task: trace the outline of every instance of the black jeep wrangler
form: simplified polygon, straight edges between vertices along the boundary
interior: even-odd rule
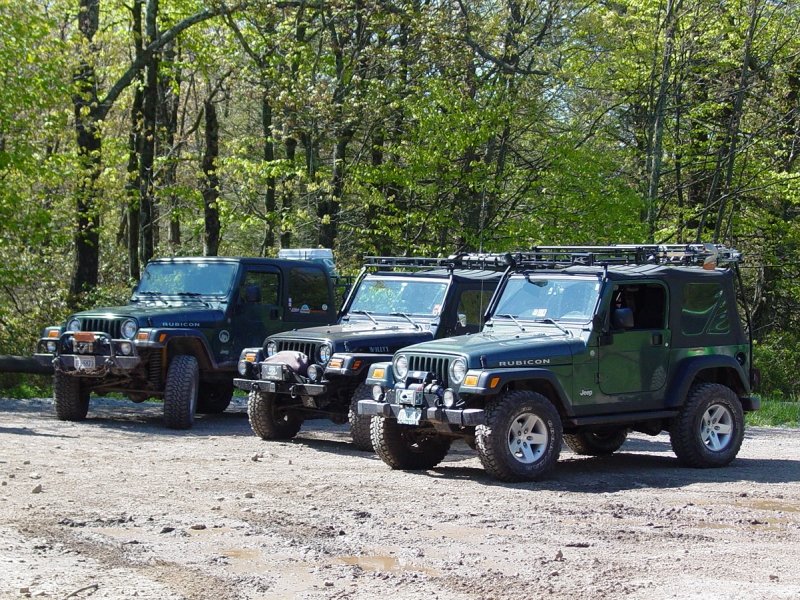
[[[239,362],[240,378],[234,379],[235,387],[249,391],[248,414],[253,431],[263,439],[286,439],[295,437],[305,419],[328,418],[338,423],[350,421],[353,440],[361,449],[371,449],[369,418],[357,418],[356,409],[357,401],[370,395],[363,383],[371,363],[390,360],[393,352],[410,344],[458,334],[478,333],[482,324],[482,315],[501,276],[497,267],[472,269],[463,267],[462,256],[445,259],[419,258],[366,257],[364,266],[342,309],[335,325],[311,328],[273,335],[266,339],[262,347],[244,349]]]
[[[325,267],[318,263],[272,259],[199,257],[154,260],[148,264],[127,306],[95,309],[71,315],[62,326],[46,328],[38,344],[36,360],[54,366],[54,399],[56,415],[61,420],[79,421],[87,416],[90,393],[122,392],[136,403],[152,397],[163,398],[165,424],[174,429],[190,428],[196,412],[221,413],[230,403],[233,390],[232,382],[241,348],[261,342],[266,335],[292,328],[333,322],[335,313],[332,283]]]
[[[750,396],[755,381],[750,340],[741,322],[736,299],[739,252],[719,246],[697,244],[664,246],[543,247],[511,257],[486,256],[483,260],[505,260],[511,265],[490,304],[483,333],[466,337],[454,337],[410,346],[394,354],[392,362],[374,364],[367,379],[373,398],[359,401],[358,414],[372,417],[371,434],[376,453],[393,469],[428,469],[442,461],[454,439],[461,438],[477,450],[482,464],[493,477],[507,481],[534,480],[549,472],[558,459],[563,439],[575,453],[590,455],[610,454],[622,446],[630,429],[655,435],[666,429],[680,462],[693,467],[727,466],[737,454],[743,439],[743,412],[759,409],[759,399]]]

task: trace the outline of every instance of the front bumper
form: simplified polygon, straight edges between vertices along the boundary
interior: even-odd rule
[[[291,382],[235,378],[233,381],[236,388],[248,391],[260,391],[268,393],[282,394],[294,396],[320,396],[325,395],[329,392],[328,385],[324,383],[316,384],[309,383]]]
[[[73,376],[102,377],[108,374],[120,375],[125,374],[135,369],[141,362],[141,358],[137,356],[80,355],[61,354],[57,355],[46,353],[38,353],[33,356],[38,363],[45,365],[52,365],[55,371],[61,372]]]
[[[423,407],[420,422],[440,423],[461,426],[475,426],[485,424],[485,411],[481,409],[450,409],[439,407]],[[365,416],[381,416],[387,418],[397,418],[398,414],[406,407],[403,405],[364,399],[358,401],[358,414]]]

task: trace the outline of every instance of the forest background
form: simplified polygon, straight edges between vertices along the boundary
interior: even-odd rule
[[[731,244],[745,253],[744,278],[753,316],[753,335],[766,393],[796,399],[800,353],[800,162],[800,2],[787,0],[229,0],[0,0],[0,354],[30,354],[43,325],[61,322],[71,309],[124,301],[145,262],[156,255],[274,255],[280,247],[333,247],[341,269],[356,269],[362,254],[445,255],[464,250],[503,251],[541,244],[678,243],[699,241]]]

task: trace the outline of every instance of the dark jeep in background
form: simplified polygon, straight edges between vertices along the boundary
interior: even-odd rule
[[[358,413],[373,418],[370,431],[376,452],[393,469],[428,469],[442,461],[454,439],[463,439],[477,450],[482,464],[492,477],[507,481],[534,480],[547,474],[558,460],[563,439],[577,454],[608,455],[622,446],[630,429],[653,435],[668,430],[674,452],[682,463],[694,467],[726,466],[737,456],[744,434],[743,412],[759,409],[759,400],[750,394],[757,377],[752,365],[752,347],[739,316],[736,294],[740,253],[720,246],[696,244],[664,246],[544,247],[505,258],[512,266],[491,301],[483,333],[466,337],[453,337],[410,346],[396,353],[392,362],[374,364],[367,379],[373,398],[359,401]],[[483,261],[502,260],[488,255]]]
[[[369,418],[358,418],[356,410],[357,401],[370,395],[363,383],[371,363],[389,360],[396,350],[414,343],[460,334],[476,333],[481,329],[483,313],[501,276],[497,267],[472,269],[463,266],[462,256],[445,259],[420,258],[366,257],[364,266],[342,309],[336,324],[276,334],[266,339],[262,347],[244,349],[239,364],[240,377],[233,380],[236,387],[249,391],[248,414],[253,431],[263,439],[287,439],[296,435],[305,419],[328,418],[338,423],[350,422],[354,444],[363,449],[371,449]]]
[[[120,307],[98,308],[71,315],[62,326],[45,328],[37,348],[36,360],[54,367],[54,398],[56,414],[60,420],[82,420],[87,416],[90,393],[121,392],[137,403],[153,397],[163,399],[165,425],[177,429],[190,428],[196,412],[220,413],[230,404],[240,349],[261,343],[267,335],[288,329],[329,323],[335,320],[334,291],[326,266],[316,262],[251,258],[193,257],[154,260],[148,264],[138,285],[134,288],[129,304]]]

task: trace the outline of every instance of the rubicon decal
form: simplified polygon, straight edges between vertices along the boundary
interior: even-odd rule
[[[549,365],[552,361],[548,358],[543,358],[539,359],[525,359],[521,360],[501,361],[498,362],[498,365],[502,367],[517,366],[532,366]]]

